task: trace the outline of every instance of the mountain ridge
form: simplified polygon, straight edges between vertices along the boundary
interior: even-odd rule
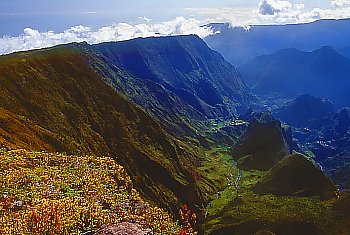
[[[335,105],[338,108],[349,103],[350,99],[346,91],[350,84],[347,74],[350,72],[350,59],[340,55],[332,48],[328,46],[324,46],[312,52],[306,52],[294,49],[284,49],[268,55],[260,56],[243,65],[238,68],[242,75],[255,93],[267,97],[272,97],[293,98],[300,94],[308,94],[320,97],[324,97],[330,99]],[[318,87],[313,85],[318,83]]]
[[[167,37],[135,39],[121,42],[102,43],[94,47],[105,56],[109,58],[116,64],[137,76],[143,79],[150,80],[160,84],[180,97],[180,98],[206,116],[213,117],[220,115],[225,116],[237,112],[233,109],[242,106],[248,106],[257,102],[248,89],[242,81],[236,69],[223,59],[220,54],[208,48],[206,44],[197,36],[191,35],[187,36]]]

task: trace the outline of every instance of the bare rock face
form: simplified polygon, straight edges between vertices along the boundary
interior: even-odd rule
[[[120,223],[113,225],[109,225],[103,226],[93,235],[131,235],[129,234],[138,235],[147,235],[151,234],[151,230],[149,229],[144,229],[138,224],[123,222],[124,223]]]

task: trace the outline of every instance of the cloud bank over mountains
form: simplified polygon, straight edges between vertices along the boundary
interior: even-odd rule
[[[231,24],[231,26],[246,26],[252,25],[269,24],[295,24],[312,22],[321,19],[337,19],[350,18],[350,0],[330,0],[327,8],[310,8],[307,3],[307,1],[300,1],[300,3],[292,3],[291,1],[283,0],[260,0],[257,7],[255,9],[249,8],[197,8],[190,9],[196,14],[200,16],[204,19],[211,19],[211,22],[227,22]]]
[[[259,5],[258,11],[256,15],[257,19],[255,21],[263,24],[266,23],[273,22],[277,24],[296,23],[306,23],[321,19],[335,19],[350,18],[350,0],[330,0],[330,8],[326,9],[316,8],[310,9],[306,9],[306,4],[294,4],[288,1],[282,0],[260,0]]]
[[[85,41],[91,44],[112,41],[121,41],[141,37],[152,37],[174,35],[180,35],[195,34],[203,38],[213,33],[211,29],[203,26],[199,20],[193,18],[187,19],[182,17],[178,17],[175,19],[167,22],[151,24],[149,19],[147,19],[147,23],[133,25],[126,23],[120,23],[110,26],[103,27],[95,31],[88,27],[80,25],[72,27],[69,29],[59,33],[55,33],[54,31],[42,32],[29,28],[25,28],[22,34],[16,37],[11,37],[7,36],[0,38],[0,54],[6,54],[19,51],[49,47],[51,46],[73,42],[80,42]]]
[[[339,7],[341,8],[346,7],[350,7],[350,0],[331,0],[331,5],[334,7]]]
[[[143,22],[138,24],[119,23],[93,30],[92,28],[82,25],[74,26],[62,32],[47,31],[43,32],[30,28],[25,28],[22,34],[17,36],[6,36],[0,37],[0,54],[6,54],[18,51],[43,48],[65,43],[86,41],[91,44],[112,41],[120,41],[140,37],[152,37],[174,35],[179,35],[196,34],[202,38],[217,32],[213,32],[211,28],[205,27],[203,25],[216,22],[227,22],[234,26],[243,26],[249,30],[249,25],[258,24],[275,24],[302,23],[311,22],[320,19],[333,19],[350,18],[350,0],[329,0],[329,8],[325,9],[318,8],[308,9],[305,4],[300,3],[296,4],[285,0],[261,0],[255,9],[249,8],[189,8],[186,10],[192,14],[191,18],[179,17],[168,21],[157,23],[153,23],[152,19],[143,16],[138,18]]]

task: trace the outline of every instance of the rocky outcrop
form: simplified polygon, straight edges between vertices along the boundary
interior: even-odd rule
[[[259,194],[269,194],[269,193],[280,196],[294,196],[301,197],[318,196],[323,200],[331,199],[336,197],[337,189],[329,178],[309,160],[300,154],[294,154],[288,156],[283,159],[266,174],[253,188],[254,191]]]
[[[152,234],[150,229],[144,229],[138,224],[123,222],[124,223],[120,223],[113,225],[107,225],[100,228],[94,235],[126,235],[130,234],[137,235],[145,235]]]
[[[267,113],[263,113],[253,117],[246,131],[232,148],[232,152],[231,153],[233,158],[238,161],[239,167],[244,170],[256,169],[259,170],[268,170],[286,155],[291,154],[291,149],[286,140],[283,134],[284,132],[280,122],[273,119],[271,115]],[[292,139],[291,137],[287,139]]]

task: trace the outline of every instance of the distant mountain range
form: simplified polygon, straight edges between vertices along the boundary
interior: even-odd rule
[[[284,49],[268,55],[260,56],[239,67],[239,70],[242,76],[254,93],[260,96],[278,98],[293,98],[300,94],[310,94],[319,97],[324,97],[330,99],[338,107],[346,106],[350,104],[350,97],[349,93],[350,85],[350,59],[338,54],[334,49],[328,46],[325,46],[311,52],[306,52],[295,49]]]
[[[205,38],[205,40],[211,48],[219,52],[231,63],[236,66],[241,65],[258,56],[272,53],[278,50],[289,48],[296,48],[305,51],[313,51],[325,45],[329,45],[335,48],[341,48],[349,46],[350,38],[350,19],[343,19],[341,20],[319,20],[312,23],[289,25],[252,25],[247,28],[239,27],[232,27],[228,24],[210,24],[214,31],[221,32]]]

